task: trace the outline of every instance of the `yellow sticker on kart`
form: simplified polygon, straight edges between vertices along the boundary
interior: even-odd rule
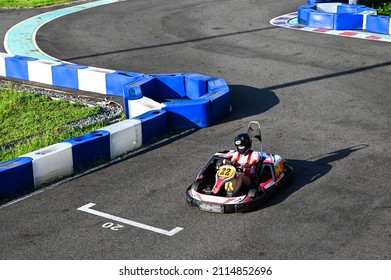
[[[281,160],[275,165],[275,168],[279,176],[283,171],[284,169],[284,162],[285,161]]]
[[[222,168],[221,166],[218,172],[218,175],[219,177],[228,178],[233,176],[235,171],[235,168],[231,166],[223,166]]]

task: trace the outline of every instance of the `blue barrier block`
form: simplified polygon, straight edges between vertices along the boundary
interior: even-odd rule
[[[196,128],[203,128],[208,126],[212,124],[211,119],[211,104],[209,99],[203,99],[189,100],[183,99],[185,100],[177,100],[166,103],[165,104],[164,110],[167,111],[167,121],[169,130],[185,129]]]
[[[74,169],[77,171],[80,171],[92,167],[96,162],[103,161],[110,161],[110,132],[103,130],[97,130],[78,137],[73,138],[62,141],[63,142],[68,142],[72,144],[72,153]]]
[[[224,79],[197,74],[170,74],[166,75],[156,74],[144,76],[142,80],[124,86],[124,105],[127,118],[129,118],[129,101],[140,99],[144,96],[161,103],[165,106],[162,110],[167,111],[168,129],[185,129],[206,127],[221,119],[222,116],[226,116],[226,112],[230,111],[229,95],[225,96],[230,91]],[[165,90],[162,90],[162,82],[166,86]],[[202,99],[203,95],[208,97]],[[140,103],[141,107],[145,105]]]
[[[367,7],[363,6],[365,7],[358,7],[357,12],[358,13],[362,13],[367,12],[369,14],[376,15],[377,13],[377,9]],[[360,6],[359,4],[358,6]]]
[[[309,13],[308,27],[319,28],[335,29],[334,28],[334,20],[335,14],[329,13],[318,12],[314,11]]]
[[[11,197],[22,194],[33,189],[34,189],[34,178],[32,162],[32,158],[28,157],[20,157],[4,162],[0,162],[0,198]]]
[[[106,74],[106,93],[110,95],[121,96],[123,95],[123,87],[127,84],[131,83],[141,78],[144,74],[140,73],[121,71],[117,71],[113,73]]]
[[[308,6],[299,7],[298,10],[298,22],[301,24],[308,26],[309,24],[310,17],[310,13],[315,12],[316,12],[315,10],[316,6],[314,5],[306,5]]]
[[[150,76],[146,75],[142,77],[141,77],[134,81],[130,83],[123,86],[123,95],[125,99],[129,100],[133,100],[138,99],[144,96],[148,92],[152,90],[153,90],[154,86],[155,79]]]
[[[65,87],[70,88],[77,89],[79,88],[78,75],[78,70],[88,68],[88,66],[74,64],[70,64],[64,63],[63,64],[52,66],[53,84],[55,86]]]
[[[39,59],[34,58],[19,56],[14,56],[12,57],[6,57],[5,60],[6,76],[9,77],[26,80],[29,80],[28,66],[28,62],[31,61],[35,61]]]
[[[219,88],[201,97],[201,99],[208,99],[210,102],[210,108],[211,110],[210,115],[211,119],[211,123],[216,123],[229,115],[231,111],[231,107],[229,89],[227,88]]]
[[[155,78],[153,85],[153,87],[143,91],[143,95],[150,98],[155,100],[164,99],[183,98],[185,95],[185,85],[184,76],[180,73],[174,73],[170,74],[151,74],[150,76]]]
[[[125,85],[123,89],[123,95],[126,100],[134,100],[139,99],[143,97],[143,94],[141,89],[140,84],[136,84],[138,85]],[[141,82],[143,81],[138,81]]]
[[[365,26],[364,22],[366,15],[376,13],[376,9],[368,8],[364,5],[344,4],[338,2],[348,3],[348,1],[345,2],[341,1],[334,3],[330,3],[331,7],[323,6],[323,8],[328,7],[326,10],[334,11],[334,6],[336,12],[325,12],[320,9],[320,4],[326,3],[335,1],[308,1],[307,5],[298,8],[298,22],[308,27],[317,28],[321,28],[339,30],[362,30],[363,26]]]
[[[196,99],[207,93],[208,89],[208,80],[213,79],[215,78],[213,77],[195,73],[187,73],[189,74],[185,74],[185,85],[186,97],[190,99]]]
[[[337,30],[362,30],[363,24],[363,15],[359,14],[340,13],[342,14],[336,14],[334,18],[335,19],[334,24],[334,29]]]
[[[220,78],[214,78],[209,80],[208,81],[208,92],[211,92],[221,88],[225,88],[228,89],[228,85],[227,85],[225,80]]]
[[[342,4],[338,6],[337,7],[337,13],[345,13],[356,14],[361,10],[367,6],[363,5],[358,5],[346,4]]]
[[[163,110],[152,110],[134,118],[140,120],[142,125],[142,141],[143,145],[147,144],[154,140],[158,137],[168,132],[167,119],[167,112]]]
[[[391,17],[387,16],[369,15],[368,14],[367,19],[366,31],[384,34],[390,34],[390,18]]]

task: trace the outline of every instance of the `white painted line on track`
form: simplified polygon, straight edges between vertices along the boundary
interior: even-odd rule
[[[172,236],[184,229],[180,227],[177,227],[169,231],[154,227],[140,223],[130,220],[119,217],[99,211],[90,208],[97,205],[93,203],[89,203],[81,207],[77,208],[77,210],[85,212],[102,217],[119,222],[125,224],[139,228],[168,236]]]

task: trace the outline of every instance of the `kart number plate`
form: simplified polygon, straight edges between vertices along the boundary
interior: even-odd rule
[[[235,171],[235,168],[231,166],[223,166],[222,168],[221,166],[218,172],[218,176],[221,177],[227,178],[232,177]]]
[[[224,209],[222,205],[208,204],[200,203],[199,208],[204,211],[214,212],[223,213],[224,211]]]

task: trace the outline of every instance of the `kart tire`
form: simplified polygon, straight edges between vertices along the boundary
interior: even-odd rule
[[[198,192],[200,191],[201,182],[197,181],[196,181],[192,183],[191,188],[192,189]]]

